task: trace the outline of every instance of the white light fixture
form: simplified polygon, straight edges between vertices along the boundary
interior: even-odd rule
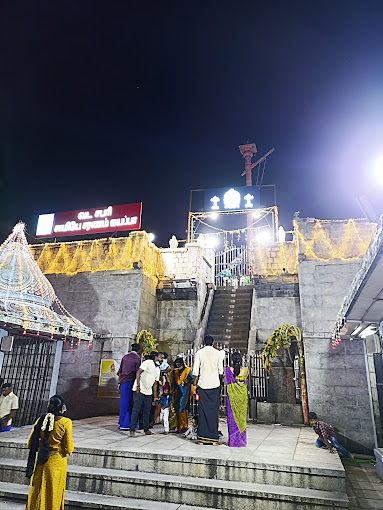
[[[375,324],[371,324],[367,326],[363,331],[359,332],[358,336],[361,338],[365,338],[368,336],[375,334],[377,331],[377,327]]]
[[[374,167],[374,173],[377,180],[382,186],[383,184],[383,156],[382,156],[376,160]]]
[[[219,210],[219,206],[217,205],[220,200],[220,198],[216,196],[215,196],[210,199],[210,200],[213,204],[211,208],[213,210]]]
[[[218,244],[219,240],[217,236],[213,235],[207,235],[203,237],[205,237],[206,247],[209,248],[215,248]]]
[[[253,212],[253,218],[256,219],[260,218],[262,216],[263,212],[263,211],[258,209]]]
[[[232,188],[230,190],[225,193],[223,198],[224,204],[224,208],[227,209],[240,209],[241,195],[240,193]]]
[[[154,241],[155,237],[156,236],[152,233],[149,233],[148,236],[149,241],[152,242]]]
[[[218,212],[212,212],[214,213],[210,213],[209,216],[210,219],[214,220],[218,219],[219,215]]]
[[[36,236],[38,236],[51,235],[53,231],[53,227],[55,215],[55,213],[51,213],[49,214],[45,214],[39,215],[38,220],[36,231]]]
[[[261,230],[263,231],[258,232],[256,236],[256,239],[258,243],[266,243],[270,241],[271,239],[271,235],[269,231]]]
[[[245,195],[244,198],[246,200],[245,204],[245,208],[253,208],[253,204],[252,201],[254,198],[254,196],[249,193]]]
[[[279,226],[278,231],[278,242],[280,243],[284,243],[286,239],[286,233],[283,227],[284,226]]]

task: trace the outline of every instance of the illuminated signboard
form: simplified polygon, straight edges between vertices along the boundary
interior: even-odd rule
[[[129,204],[103,207],[65,212],[52,213],[39,215],[36,231],[36,237],[58,237],[111,232],[118,231],[135,230],[140,229],[141,223],[142,203]]]
[[[260,186],[240,186],[233,188],[214,188],[205,190],[205,206],[204,211],[212,211],[214,212],[236,210],[252,210],[260,207]]]

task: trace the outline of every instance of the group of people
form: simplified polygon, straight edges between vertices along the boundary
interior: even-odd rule
[[[240,353],[232,353],[230,365],[224,371],[222,351],[215,347],[211,335],[204,338],[204,347],[195,354],[193,370],[186,366],[182,358],[176,358],[173,370],[168,363],[166,353],[151,352],[142,362],[138,354],[140,348],[139,344],[133,344],[131,352],[124,357],[118,372],[120,384],[120,410],[119,425],[121,430],[130,430],[130,437],[134,437],[142,410],[142,426],[145,434],[152,435],[151,426],[157,414],[164,424],[165,434],[175,425],[177,431],[200,444],[219,445],[219,414],[222,380],[225,375],[227,388],[227,407],[228,447],[246,446],[247,390],[246,386],[247,370],[241,363]],[[29,455],[27,465],[26,476],[31,479],[26,510],[63,510],[67,468],[67,456],[73,453],[72,421],[64,416],[66,405],[61,395],[54,395],[49,401],[47,412],[40,416],[33,427],[28,440]],[[332,426],[318,419],[317,414],[310,412],[309,416],[310,424],[318,436],[316,443],[317,448],[327,448],[331,453],[336,450],[344,456],[353,459],[353,455],[339,443]],[[0,400],[0,432],[9,431],[12,419],[18,408],[18,400],[10,383],[4,383]],[[193,416],[190,427],[188,421],[188,410],[191,396],[195,394],[198,401],[198,416]]]
[[[227,386],[227,411],[229,439],[227,445],[237,447],[246,446],[247,389],[246,385],[247,369],[241,365],[241,357],[239,353],[233,353],[230,364],[224,374],[223,357],[224,352],[216,347],[211,336],[205,336],[204,347],[195,354],[193,370],[185,365],[183,358],[176,358],[173,370],[167,360],[167,354],[162,352],[151,352],[142,363],[138,353],[140,349],[140,344],[133,344],[129,353],[123,357],[118,371],[120,394],[120,405],[119,426],[120,430],[130,430],[130,437],[135,437],[137,427],[141,415],[143,434],[152,435],[151,426],[159,419],[164,425],[164,434],[167,435],[171,429],[191,439],[196,439],[198,444],[219,445],[219,415],[222,381],[225,374]],[[198,416],[194,416],[190,428],[188,417],[190,401],[194,397],[198,402]]]

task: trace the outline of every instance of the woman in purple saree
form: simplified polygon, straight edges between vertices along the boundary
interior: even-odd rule
[[[225,372],[227,388],[227,415],[228,435],[229,437],[227,445],[230,447],[239,447],[246,446],[246,424],[248,399],[246,383],[247,372],[247,368],[241,366],[241,355],[235,351],[232,355],[231,366],[226,368]]]

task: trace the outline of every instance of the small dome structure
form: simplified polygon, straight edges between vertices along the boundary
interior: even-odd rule
[[[7,329],[15,329],[20,328],[47,335],[83,339],[91,341],[93,337],[92,331],[69,313],[60,302],[56,296],[53,287],[41,271],[30,250],[24,233],[25,225],[20,221],[14,228],[12,233],[0,247],[0,320],[7,324]],[[57,311],[53,308],[57,306]]]

